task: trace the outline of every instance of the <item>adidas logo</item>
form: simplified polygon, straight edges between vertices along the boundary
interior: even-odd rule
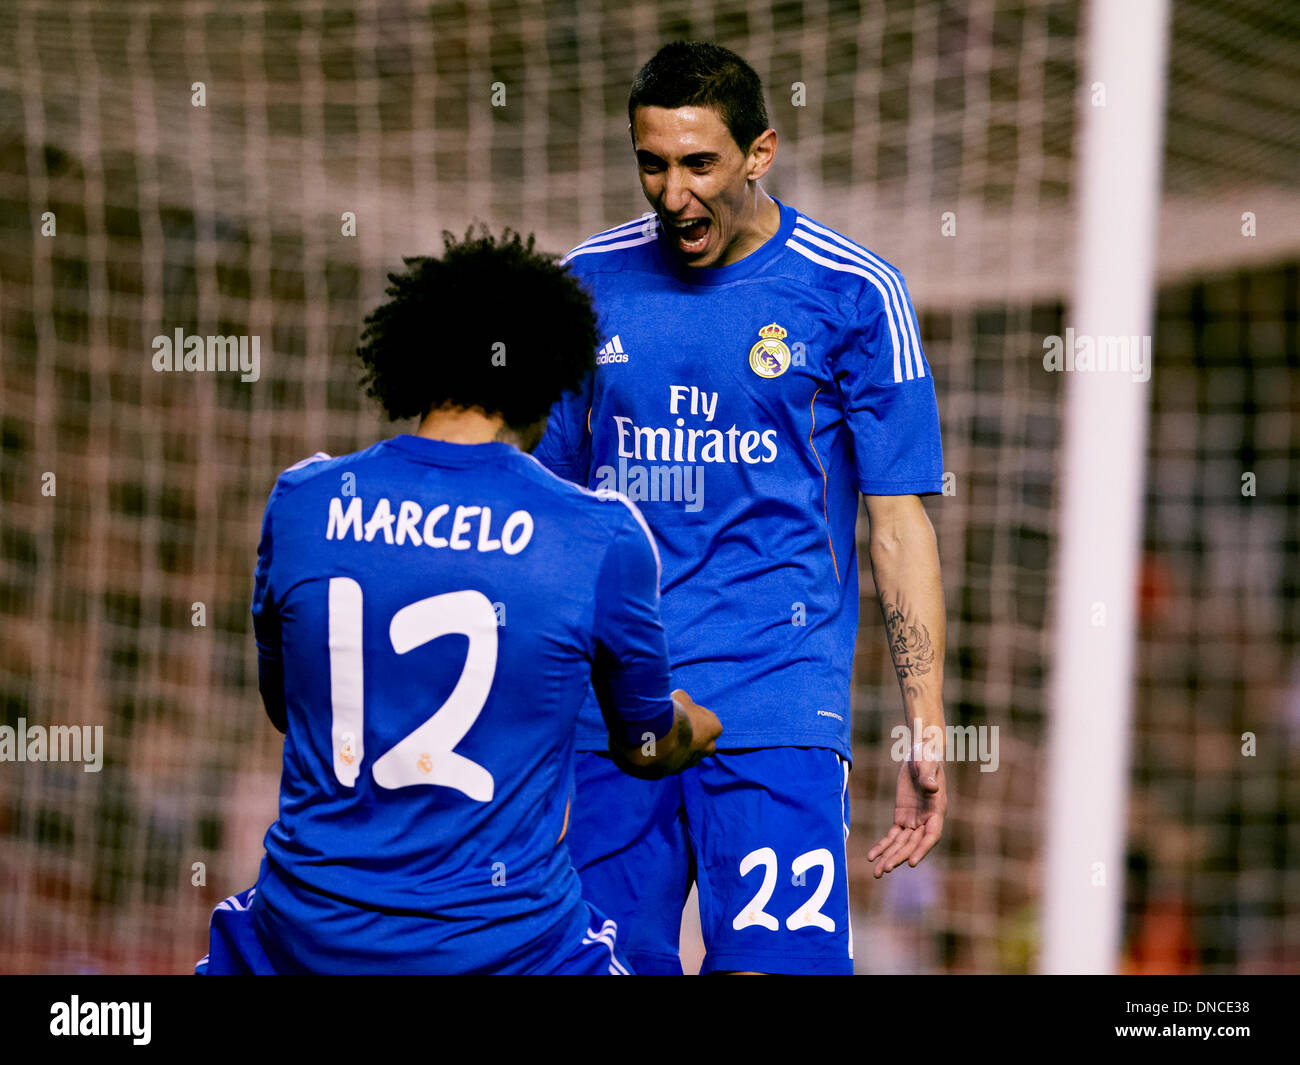
[[[597,352],[595,360],[597,365],[613,363],[628,363],[628,356],[622,348],[620,336],[616,334]]]

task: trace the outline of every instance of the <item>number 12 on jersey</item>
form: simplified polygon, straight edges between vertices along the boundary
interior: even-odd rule
[[[371,771],[376,783],[387,790],[424,784],[454,788],[476,801],[489,802],[494,796],[494,778],[486,768],[454,751],[481,713],[493,684],[498,652],[497,618],[491,602],[480,591],[463,590],[424,598],[404,606],[393,615],[389,627],[389,639],[395,653],[403,655],[439,637],[454,634],[468,636],[469,644],[463,669],[451,694],[421,725],[374,761]],[[337,576],[329,582],[329,647],[332,718],[331,740],[336,778],[345,786],[355,788],[364,754],[363,592],[356,580]]]

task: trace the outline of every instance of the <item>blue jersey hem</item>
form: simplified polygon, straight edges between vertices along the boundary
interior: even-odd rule
[[[725,742],[717,746],[718,751],[783,748],[822,748],[834,750],[852,764],[852,752],[851,745],[836,737],[828,737],[825,733],[805,732],[782,732],[778,734],[761,731],[724,731]],[[578,734],[574,748],[580,752],[608,753],[608,737],[596,738]]]

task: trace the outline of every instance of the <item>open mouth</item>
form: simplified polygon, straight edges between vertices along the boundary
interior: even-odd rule
[[[698,219],[689,219],[681,223],[671,224],[669,228],[680,251],[685,254],[697,254],[705,248],[711,227],[711,221],[705,217]]]

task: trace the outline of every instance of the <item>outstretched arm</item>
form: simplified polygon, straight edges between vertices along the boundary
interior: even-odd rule
[[[903,763],[899,774],[894,825],[868,852],[876,879],[905,862],[913,867],[920,862],[940,838],[947,802],[943,762],[944,719],[942,701],[943,665],[946,633],[945,612],[936,536],[918,495],[865,496],[870,522],[870,560],[893,662],[902,695],[905,723],[911,737],[911,758]]]

